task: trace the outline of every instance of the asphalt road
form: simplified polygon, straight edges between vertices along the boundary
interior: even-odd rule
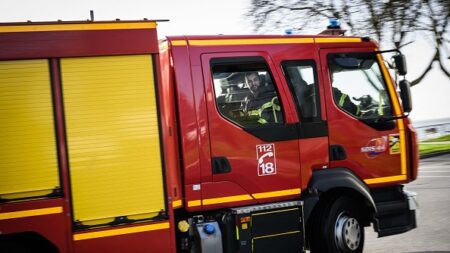
[[[418,193],[419,208],[418,227],[415,229],[405,233],[388,237],[378,238],[372,227],[366,228],[366,239],[364,253],[450,253],[450,154],[440,156],[421,160],[419,168],[419,176],[417,180],[407,185],[405,189]]]

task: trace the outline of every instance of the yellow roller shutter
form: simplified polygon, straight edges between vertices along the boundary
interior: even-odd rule
[[[140,55],[138,56],[115,56],[62,59],[61,64],[66,124],[74,213],[74,220],[80,221],[84,224],[96,224],[108,222],[114,217],[125,216],[131,219],[135,219],[154,216],[165,207],[157,112],[152,61],[151,55]]]
[[[51,193],[55,188],[59,188],[59,179],[52,102],[49,65],[47,60],[23,60],[19,61],[0,61],[0,199],[10,199],[39,196]]]

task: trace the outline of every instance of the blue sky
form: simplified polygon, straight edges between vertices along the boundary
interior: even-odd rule
[[[225,1],[211,0],[167,0],[163,1],[147,0],[76,0],[0,0],[0,22],[38,21],[67,20],[84,20],[89,18],[89,11],[94,10],[96,20],[110,20],[118,18],[125,20],[134,20],[146,18],[151,19],[169,19],[169,22],[159,23],[158,28],[159,37],[162,38],[167,35],[196,34],[248,34],[252,33],[250,22],[245,19],[244,15],[249,5],[250,0],[229,0]],[[414,107],[410,117],[415,121],[429,119],[450,117],[450,79],[446,78],[437,65],[420,84],[412,88]],[[408,61],[409,79],[417,77],[424,66],[431,58],[433,53],[431,45],[427,43],[426,39],[418,35],[415,42],[404,49]],[[445,62],[450,70],[450,59]],[[282,30],[273,32],[283,34]],[[328,24],[324,23],[324,27]]]

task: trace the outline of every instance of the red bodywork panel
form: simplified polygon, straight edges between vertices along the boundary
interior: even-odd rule
[[[131,234],[121,234],[114,236],[109,236],[92,239],[77,240],[73,242],[74,252],[84,252],[82,253],[99,252],[117,253],[128,252],[136,252],[149,253],[158,252],[162,253],[167,252],[175,252],[172,240],[172,231],[169,229],[162,229],[153,231],[133,233]],[[126,227],[128,228],[139,227],[139,225]],[[88,233],[95,233],[97,230],[93,230]],[[109,231],[101,229],[102,232]]]
[[[368,159],[361,157],[360,149],[379,135],[386,136],[398,134],[399,129],[370,134],[370,128],[340,110],[332,101],[327,62],[318,52],[372,52],[379,47],[375,42],[367,40],[339,42],[342,37],[295,36],[177,36],[168,39],[174,64],[180,125],[181,149],[183,156],[182,168],[185,182],[185,205],[189,211],[207,210],[244,205],[250,203],[262,203],[286,199],[296,199],[298,195],[271,194],[275,192],[298,188],[303,192],[307,187],[313,170],[327,168],[343,167],[351,169],[359,177],[375,187],[406,182],[413,178],[415,158],[407,162],[408,172],[398,177],[405,169],[398,156],[387,155],[381,159]],[[223,118],[218,111],[214,99],[209,61],[216,57],[260,56],[266,60],[278,89],[286,123],[302,123],[296,111],[295,103],[285,80],[281,64],[284,60],[313,60],[317,67],[322,120],[327,121],[329,136],[286,141],[277,144],[277,160],[279,169],[276,178],[267,177],[267,181],[255,176],[254,161],[254,146],[259,143],[265,143],[244,131],[238,126]],[[227,157],[234,171],[228,174],[212,175],[211,157],[222,156]],[[333,144],[345,144],[349,160],[329,162],[329,147]],[[404,129],[405,157],[409,157],[411,147],[408,126]],[[317,43],[283,43],[282,39],[309,39]],[[257,198],[259,193],[267,193],[265,198]],[[274,40],[266,43],[257,40]],[[398,98],[392,98],[398,105]],[[280,43],[272,42],[280,39]],[[203,80],[198,77],[203,75]]]
[[[179,152],[178,132],[179,132],[177,121],[177,113],[175,103],[174,75],[169,54],[168,47],[160,49],[160,60],[157,67],[161,71],[161,75],[159,75],[158,83],[159,101],[160,109],[159,111],[161,120],[164,150],[164,155],[165,159],[164,163],[166,170],[167,187],[169,196],[171,197],[171,203],[168,204],[177,209],[182,206],[182,197],[183,189],[181,183]]]
[[[174,65],[179,112],[181,144],[185,185],[185,206],[192,211],[205,210],[244,205],[248,203],[262,203],[286,199],[296,199],[299,195],[270,195],[274,192],[297,188],[302,191],[307,188],[313,170],[329,167],[328,148],[328,138],[324,137],[287,141],[277,144],[277,156],[278,168],[277,179],[268,177],[263,180],[257,177],[252,165],[255,158],[255,144],[263,143],[222,117],[215,106],[209,63],[210,59],[224,57],[259,56],[265,58],[278,88],[286,123],[301,123],[295,108],[295,103],[284,78],[281,62],[287,60],[315,60],[317,69],[320,94],[322,120],[327,120],[327,100],[322,72],[324,67],[319,60],[319,51],[322,46],[333,48],[350,45],[357,50],[372,50],[375,46],[373,42],[348,43],[324,43],[319,45],[314,43],[292,44],[284,43],[264,44],[246,44],[246,40],[270,39],[313,38],[305,36],[286,37],[278,36],[182,36],[170,37],[168,41],[171,49]],[[235,173],[213,175],[211,171],[211,157],[225,155],[229,160]],[[235,42],[222,45],[218,41],[232,41],[243,40],[242,44]],[[260,193],[267,193],[267,198],[255,198]],[[232,198],[224,200],[225,195]],[[199,75],[203,75],[203,80],[199,79]]]
[[[53,32],[33,32],[32,36],[29,32],[22,32],[2,34],[0,41],[0,59],[6,60],[9,59],[33,59],[40,58],[94,56],[107,55],[119,55],[134,54],[157,53],[159,48],[152,41],[156,40],[156,29],[136,30],[115,30],[93,31],[75,31]]]
[[[53,243],[58,248],[59,252],[68,252],[69,248],[70,248],[68,242],[70,238],[69,228],[66,221],[68,213],[63,211],[64,199],[47,199],[49,200],[29,201],[17,203],[2,204],[0,207],[1,214],[9,213],[18,215],[18,218],[13,218],[0,220],[0,230],[1,234],[10,234],[26,232],[35,232]],[[31,215],[20,215],[19,211],[31,211]],[[40,211],[48,214],[39,215]]]
[[[416,180],[418,175],[419,159],[419,153],[418,144],[417,133],[412,124],[410,119],[406,118],[404,121],[406,126],[407,133],[408,139],[407,137],[408,159],[408,168],[409,168],[408,172],[409,176],[408,181],[409,182]]]

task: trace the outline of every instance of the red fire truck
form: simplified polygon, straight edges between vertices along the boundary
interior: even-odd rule
[[[329,252],[363,252],[364,228],[372,225],[380,237],[405,232],[416,227],[415,195],[404,190],[403,185],[417,178],[418,156],[415,132],[407,116],[411,108],[408,82],[392,80],[376,42],[368,38],[321,35],[313,36],[176,36],[157,42],[156,21],[11,23],[0,25],[0,137],[0,248],[2,252],[228,252]],[[407,74],[403,56],[398,51],[394,57],[396,77]]]

